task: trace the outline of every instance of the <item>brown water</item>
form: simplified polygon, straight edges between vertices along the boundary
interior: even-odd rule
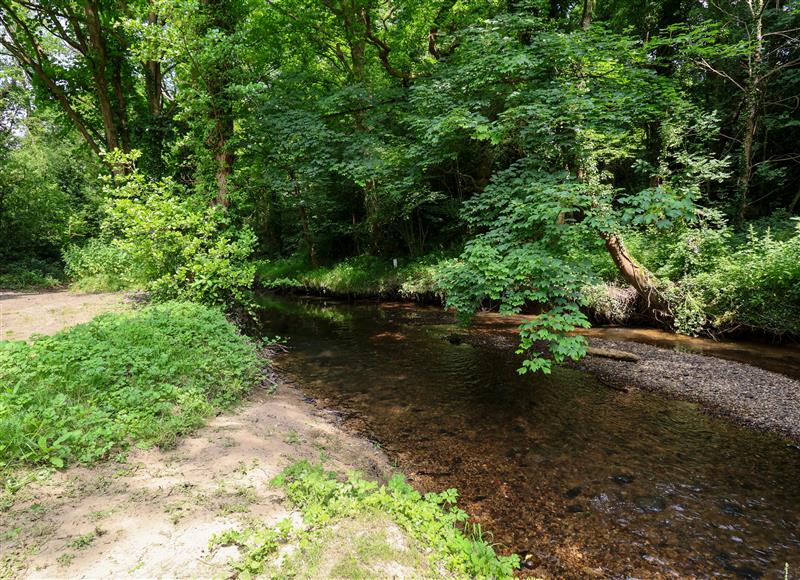
[[[559,367],[550,377],[517,375],[518,362],[509,348],[452,344],[443,338],[454,331],[451,317],[440,310],[398,305],[328,303],[264,296],[261,320],[263,334],[290,336],[291,351],[276,362],[317,404],[340,411],[346,424],[376,440],[419,489],[430,490],[458,487],[463,507],[494,534],[501,551],[527,554],[529,573],[561,578],[602,577],[625,578],[694,577],[783,578],[786,562],[793,578],[800,569],[800,451],[780,438],[754,432],[701,413],[696,406],[637,392],[624,393],[603,387],[589,374]]]

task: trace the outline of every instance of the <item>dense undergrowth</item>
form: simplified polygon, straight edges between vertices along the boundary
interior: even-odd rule
[[[24,259],[10,260],[0,260],[0,289],[13,290],[35,290],[50,289],[62,286],[65,282],[64,272],[60,264],[54,261],[41,259],[34,257],[29,257]]]
[[[210,206],[205,200],[171,178],[153,180],[139,172],[135,165],[138,154],[117,153],[106,157],[117,163],[131,167],[129,172],[106,179],[103,189],[106,195],[100,222],[100,235],[83,244],[70,246],[63,253],[66,273],[77,290],[92,291],[132,289],[144,289],[155,299],[160,301],[175,299],[229,306],[232,302],[245,302],[253,280],[255,265],[251,259],[256,237],[249,228],[235,223],[230,213],[219,206]]]
[[[130,445],[170,445],[176,437],[201,425],[206,417],[233,404],[259,380],[263,365],[255,346],[238,332],[220,311],[191,303],[170,302],[131,312],[106,314],[52,336],[35,338],[31,343],[0,341],[0,469],[28,464],[61,467],[70,463],[95,461]]]
[[[440,493],[420,494],[396,475],[384,486],[365,479],[353,472],[344,481],[321,466],[302,461],[291,465],[272,482],[286,491],[289,501],[303,513],[303,526],[298,528],[286,519],[275,526],[258,526],[227,532],[212,539],[212,545],[238,545],[242,556],[233,566],[240,576],[247,577],[271,570],[281,577],[291,570],[296,562],[302,561],[304,565],[317,565],[313,554],[319,552],[319,543],[325,541],[325,532],[342,521],[363,515],[388,518],[429,551],[430,566],[443,568],[459,577],[486,578],[510,578],[519,564],[518,556],[498,556],[478,526],[469,526],[467,514],[456,506],[457,492],[453,489]],[[280,545],[289,542],[300,543],[300,553],[281,559],[277,556]]]

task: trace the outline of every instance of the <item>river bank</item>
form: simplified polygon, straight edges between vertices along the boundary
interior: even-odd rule
[[[238,555],[236,547],[213,549],[208,546],[211,536],[255,522],[273,526],[286,517],[299,521],[299,514],[286,503],[285,494],[268,483],[290,464],[301,459],[316,463],[324,453],[327,467],[340,471],[359,470],[371,478],[385,480],[392,471],[386,456],[373,445],[334,426],[324,412],[314,409],[296,388],[283,383],[273,395],[262,390],[253,393],[236,414],[220,415],[172,449],[131,449],[125,460],[71,468],[44,476],[19,490],[11,505],[0,511],[1,576],[18,578],[87,577],[221,577],[230,574],[229,559]]]
[[[265,574],[303,578],[422,577],[490,575],[509,578],[516,558],[498,557],[486,542],[465,535],[457,525],[467,515],[455,508],[453,490],[425,498],[395,476],[396,470],[376,443],[338,428],[335,413],[313,407],[301,391],[273,371],[271,360],[280,346],[263,347],[245,337],[218,311],[192,304],[170,303],[133,309],[122,294],[74,295],[52,292],[3,296],[7,304],[6,335],[29,339],[29,343],[0,341],[0,378],[9,380],[0,407],[0,578],[106,577],[222,577]],[[24,454],[27,445],[11,447],[42,414],[50,417],[49,424],[69,425],[69,433],[39,428],[38,455]],[[140,410],[109,406],[104,400],[140,400],[161,388],[165,393],[153,418],[142,416],[157,405],[142,401]],[[207,389],[230,394],[228,404],[218,406],[210,391],[207,402],[193,405],[190,396],[198,380],[211,382]],[[59,404],[33,414],[26,404],[31,399],[58,400]],[[182,425],[161,425],[158,418],[174,419],[193,409],[197,412]],[[201,358],[186,366],[183,351],[171,347],[185,343]],[[96,418],[87,423],[63,414],[72,407]],[[241,360],[227,357],[224,349],[236,342],[243,350]],[[93,455],[76,451],[92,437],[99,450]],[[173,384],[185,397],[173,405],[167,394]],[[128,417],[127,433],[112,431],[120,417]],[[22,360],[15,354],[30,349],[38,355]],[[246,362],[253,372],[238,373],[236,364]],[[140,434],[135,419],[152,421]],[[191,373],[200,366],[206,370],[200,380]],[[82,375],[82,366],[94,370],[88,379]],[[103,395],[92,394],[91,384],[103,389]],[[213,339],[223,341],[205,353]],[[104,316],[79,324],[104,311]],[[44,384],[53,391],[43,397]]]
[[[800,381],[750,365],[728,360],[665,349],[639,343],[590,338],[588,343],[597,348],[622,350],[637,355],[638,361],[622,361],[596,356],[588,356],[574,366],[595,373],[604,383],[617,388],[639,388],[659,393],[668,397],[697,403],[706,411],[732,420],[752,428],[778,433],[800,444]]]

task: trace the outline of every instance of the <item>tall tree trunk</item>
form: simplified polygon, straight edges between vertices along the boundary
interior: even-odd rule
[[[118,125],[115,112],[110,97],[109,85],[107,76],[108,53],[101,25],[98,6],[92,0],[84,3],[84,10],[89,39],[92,54],[88,55],[91,60],[93,78],[106,140],[106,145],[109,151],[113,151],[119,147]]]
[[[160,60],[148,60],[144,64],[145,90],[149,115],[155,119],[159,118],[162,112],[163,100],[163,93],[162,86],[163,78]],[[158,14],[154,11],[149,11],[147,21],[150,26],[157,26],[159,22]]]
[[[295,174],[294,170],[290,168],[288,172],[293,185],[292,186],[294,197],[296,201],[304,240],[305,241],[311,265],[316,268],[318,265],[315,240],[311,230],[306,208],[302,199],[300,187]]]
[[[315,268],[319,266],[317,257],[316,246],[313,236],[311,232],[306,209],[301,201],[298,205],[299,215],[303,231],[303,234],[309,255],[311,266]]]
[[[106,136],[108,150],[112,151],[119,148],[126,152],[130,151],[130,145],[126,97],[123,83],[124,47],[114,51],[109,50],[107,32],[102,26],[99,3],[95,1],[88,1],[83,5],[91,50],[90,59],[93,69],[93,77]]]
[[[745,105],[744,110],[745,118],[739,174],[737,181],[737,209],[736,218],[739,223],[743,223],[749,202],[748,197],[753,171],[753,148],[756,134],[759,128],[759,115],[761,106],[763,77],[762,70],[764,55],[763,20],[764,0],[747,0],[747,5],[752,18],[752,47],[748,59],[748,75],[745,96]]]
[[[216,55],[214,64],[207,71],[197,71],[198,75],[205,76],[210,105],[209,115],[213,123],[213,129],[207,139],[207,146],[216,163],[215,173],[217,190],[213,203],[227,208],[230,204],[229,196],[230,180],[234,166],[234,155],[230,147],[230,142],[234,132],[234,113],[231,100],[227,92],[231,82],[231,74],[234,64],[224,55]],[[237,16],[227,0],[201,0],[207,11],[206,33],[215,29],[227,34],[232,34],[236,31]]]
[[[581,21],[581,28],[584,30],[588,30],[590,27],[592,22],[595,0],[583,0],[583,7]]]
[[[229,179],[233,172],[234,160],[234,155],[229,149],[228,139],[233,134],[233,120],[227,116],[222,118],[217,119],[215,133],[213,137],[213,148],[215,152],[217,193],[215,203],[224,207],[230,206],[229,193]]]

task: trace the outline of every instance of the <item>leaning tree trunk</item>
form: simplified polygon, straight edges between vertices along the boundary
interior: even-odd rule
[[[649,270],[640,264],[630,255],[621,238],[618,234],[602,234],[606,248],[624,280],[635,289],[641,298],[645,307],[645,311],[647,315],[662,323],[667,322],[672,318],[672,314],[669,303],[659,288],[658,280]]]

